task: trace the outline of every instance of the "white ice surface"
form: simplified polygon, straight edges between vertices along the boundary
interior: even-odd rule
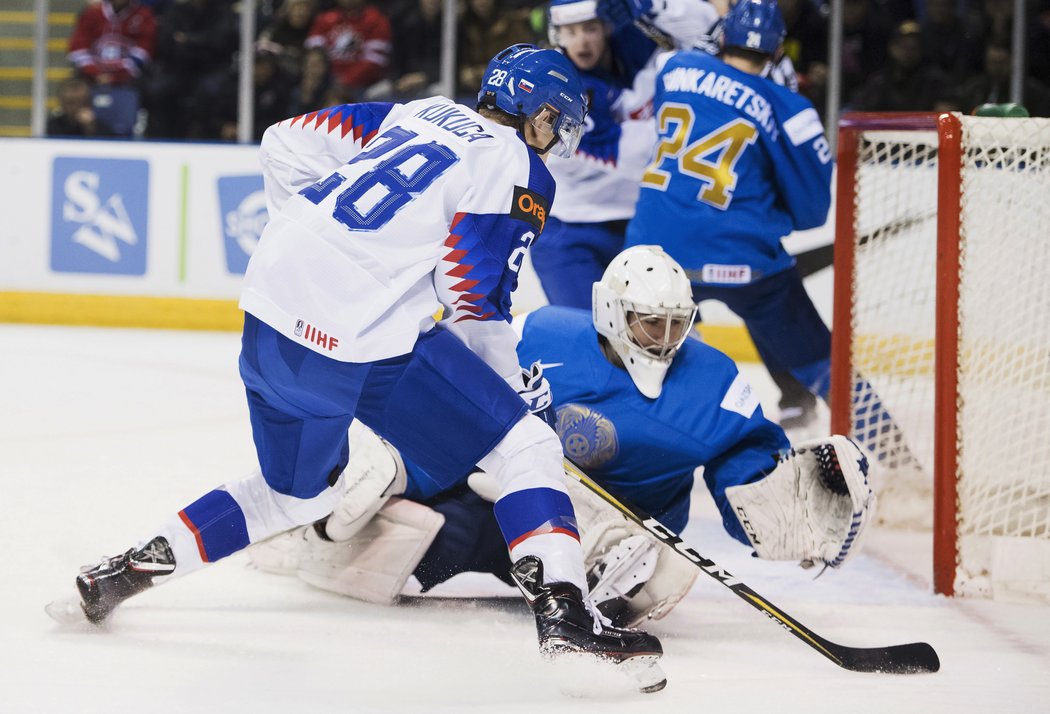
[[[125,549],[165,518],[217,484],[251,471],[254,455],[236,363],[239,338],[233,334],[0,325],[0,541],[6,546],[0,595],[0,712],[239,712],[243,714],[302,712],[660,712],[665,714],[718,712],[1048,712],[1050,702],[1050,607],[946,599],[930,593],[928,537],[876,532],[865,551],[841,570],[816,579],[793,565],[758,562],[722,531],[706,492],[698,488],[686,540],[813,630],[834,642],[862,647],[928,640],[941,654],[942,671],[920,676],[860,674],[840,670],[703,574],[681,606],[650,628],[663,639],[668,687],[658,695],[618,694],[582,698],[563,695],[536,655],[532,620],[519,600],[423,600],[398,608],[377,607],[317,591],[296,580],[252,571],[242,554],[128,602],[104,628],[61,628],[43,613],[43,604],[70,591],[77,566]],[[766,402],[772,401],[765,374],[749,369]]]

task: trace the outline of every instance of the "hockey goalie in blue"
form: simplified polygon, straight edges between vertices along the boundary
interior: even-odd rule
[[[689,281],[679,265],[656,246],[638,246],[619,254],[593,288],[594,311],[548,306],[514,320],[523,333],[517,349],[531,391],[525,398],[534,412],[553,412],[565,454],[610,492],[650,513],[678,533],[687,523],[695,470],[704,466],[703,478],[720,511],[726,532],[764,558],[839,566],[857,550],[859,537],[871,519],[875,501],[867,482],[867,463],[858,448],[845,437],[834,436],[791,447],[781,428],[765,418],[756,395],[731,359],[695,338]],[[319,587],[375,602],[393,603],[412,574],[425,591],[463,571],[489,572],[509,583],[506,544],[523,534],[507,532],[492,514],[498,488],[479,470],[463,485],[445,490],[371,433],[351,428],[358,458],[351,458],[352,483],[340,506],[327,521],[287,538],[251,549],[252,560],[266,571],[291,572]],[[688,591],[698,571],[588,491],[569,485],[586,557],[591,602],[616,623],[629,624],[666,614]]]

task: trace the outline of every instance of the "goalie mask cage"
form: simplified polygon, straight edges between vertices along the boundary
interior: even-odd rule
[[[939,593],[1050,601],[1050,119],[985,118],[950,114],[846,114],[839,129],[831,402],[832,432],[850,434],[868,450],[873,482],[880,495],[879,522],[890,527],[933,528],[934,588]]]

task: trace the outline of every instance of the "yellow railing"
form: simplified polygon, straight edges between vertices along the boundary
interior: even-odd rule
[[[28,80],[32,79],[33,71],[31,67],[0,67],[0,80],[16,80],[23,79]],[[72,74],[72,68],[64,67],[66,68],[47,68],[45,77],[49,80],[60,80],[69,78]]]
[[[32,105],[32,98],[28,96],[0,96],[0,108],[11,109],[31,109]],[[56,109],[59,101],[55,98],[49,98],[47,105],[47,109]]]
[[[32,11],[0,11],[0,25],[33,25],[37,20],[37,14]],[[34,49],[34,40],[30,38],[0,38],[0,50],[13,51],[30,51]],[[27,95],[7,95],[0,98],[0,108],[11,109],[32,109],[32,98]],[[32,80],[33,72],[32,67],[0,67],[0,80]],[[49,26],[67,28],[72,27],[76,21],[77,13],[65,12],[50,12],[47,17]],[[22,137],[31,135],[31,128],[27,125],[0,125],[0,136]],[[45,75],[48,81],[58,81],[72,77],[72,70],[67,67],[53,67],[47,69]],[[52,53],[64,53],[68,45],[68,38],[49,38],[46,44],[47,50]],[[55,99],[49,99],[47,108],[52,109],[56,104]]]
[[[0,11],[0,24],[33,24],[36,20],[36,13],[31,11]],[[76,13],[55,12],[49,13],[48,20],[50,25],[72,26],[76,19]]]
[[[33,50],[35,45],[33,38],[0,38],[0,50]],[[68,46],[68,40],[61,38],[54,38],[47,40],[47,49],[52,52],[63,52],[67,50]]]

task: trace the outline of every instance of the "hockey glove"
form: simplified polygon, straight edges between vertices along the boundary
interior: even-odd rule
[[[759,481],[727,488],[725,494],[759,557],[774,560],[798,560],[806,567],[819,562],[835,569],[857,552],[861,537],[874,517],[876,499],[867,482],[868,462],[860,449],[845,436],[834,435],[800,443],[783,456],[774,470]]]
[[[557,417],[554,407],[549,382],[543,377],[542,364],[538,360],[528,369],[522,368],[523,389],[519,390],[518,393],[528,406],[529,411],[544,420],[552,429],[556,429]]]
[[[653,8],[652,0],[598,0],[596,11],[600,18],[609,23],[617,30],[632,23],[643,15],[651,12]]]

